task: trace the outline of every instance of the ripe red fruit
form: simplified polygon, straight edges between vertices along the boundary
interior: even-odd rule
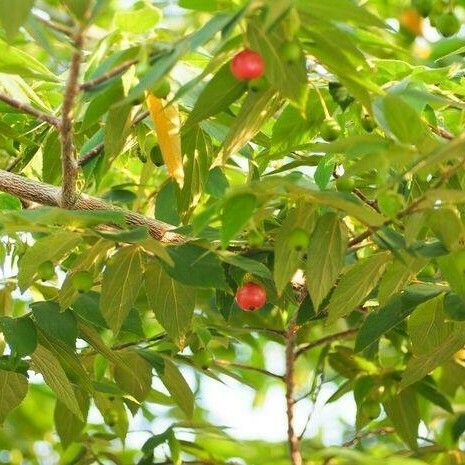
[[[260,309],[266,302],[266,292],[264,288],[260,285],[252,282],[248,282],[241,287],[237,289],[236,296],[236,300],[237,304],[242,310],[247,311],[254,311]]]
[[[245,49],[234,56],[231,62],[231,70],[233,75],[239,80],[249,80],[256,79],[263,75],[265,67],[264,61],[262,57],[259,53],[248,49]]]

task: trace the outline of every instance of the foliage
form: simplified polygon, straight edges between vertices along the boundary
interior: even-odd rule
[[[0,0],[0,204],[2,279],[0,285],[0,421],[0,461],[16,464],[234,464],[378,464],[457,464],[465,462],[461,447],[464,422],[465,269],[463,96],[464,36],[456,33],[465,14],[465,1],[409,0],[196,0],[119,2],[115,0]],[[254,390],[256,405],[278,386],[287,400],[288,444],[254,440],[235,440],[222,425],[215,425],[198,401],[205,379],[214,379],[218,390],[232,379]],[[294,410],[320,404],[323,388],[332,390],[327,403],[353,398],[358,409],[352,425],[341,425],[342,442],[329,448],[319,436],[303,435],[293,425]],[[264,58],[265,74],[249,82],[236,79],[229,66],[234,55],[248,47]],[[266,305],[256,312],[242,312],[233,297],[246,282],[256,283],[267,295]],[[269,359],[272,346],[280,346],[286,372],[277,372]],[[132,438],[138,430],[142,445]]]

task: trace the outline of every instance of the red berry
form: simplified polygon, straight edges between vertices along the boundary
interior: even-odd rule
[[[239,80],[247,80],[256,79],[263,75],[265,67],[264,61],[261,55],[253,50],[245,49],[235,55],[231,62],[231,70],[233,75]]]
[[[241,287],[237,289],[236,296],[236,300],[237,304],[242,310],[247,311],[254,311],[260,309],[266,302],[266,292],[264,288],[260,285],[252,282],[248,282]]]

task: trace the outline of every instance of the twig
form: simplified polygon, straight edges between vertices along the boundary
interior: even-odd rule
[[[85,91],[90,90],[118,75],[122,73],[138,62],[138,59],[133,59],[124,62],[118,66],[95,78],[85,82],[80,85],[80,89]]]
[[[359,329],[360,328],[351,328],[353,329],[346,330],[341,332],[326,336],[316,340],[299,346],[295,353],[295,358],[299,357],[303,353],[316,347],[332,342],[336,341],[340,339],[345,339],[350,338],[356,335]]]
[[[287,425],[287,431],[289,450],[292,465],[302,465],[302,457],[300,449],[300,441],[294,429],[294,411],[295,407],[294,394],[294,390],[295,384],[294,375],[295,353],[294,355],[295,339],[295,335],[297,330],[296,319],[296,314],[290,321],[286,337],[286,348],[285,352],[286,356],[286,368],[285,381],[286,385]]]
[[[172,231],[173,226],[158,220],[146,217],[140,214],[114,206],[97,198],[81,194],[77,199],[73,206],[73,210],[96,211],[100,210],[113,211],[123,215],[127,225],[134,226],[146,226],[150,234],[156,239],[166,243],[180,243],[185,242],[186,238]],[[0,170],[0,191],[6,192],[23,199],[44,205],[51,206],[60,206],[61,193],[60,188],[24,177],[4,170]]]
[[[82,28],[80,28],[76,34],[74,41],[74,50],[69,71],[68,79],[65,88],[62,109],[62,117],[60,129],[62,169],[62,185],[61,206],[68,209],[72,208],[77,199],[76,185],[78,174],[78,169],[73,138],[73,111],[75,99],[79,89],[78,79],[82,57],[82,50],[84,38]]]
[[[82,167],[94,158],[100,155],[104,149],[104,144],[100,143],[92,149],[84,154],[77,160],[78,166]],[[142,121],[149,115],[149,111],[144,111],[137,116],[134,120],[131,125],[134,126]]]
[[[388,434],[395,434],[395,428],[391,427],[383,427],[374,430],[370,430],[366,431],[360,433],[350,440],[343,443],[341,447],[347,448],[352,447],[356,445],[363,439],[371,436],[375,436],[383,434],[383,435]]]
[[[282,381],[284,380],[284,376],[269,371],[265,369],[260,368],[233,362],[230,362],[226,360],[220,360],[216,359],[213,363],[224,367],[228,367],[240,369],[257,372],[262,374]]]
[[[51,29],[66,35],[67,36],[72,37],[73,35],[73,31],[71,27],[65,25],[49,19],[48,20],[38,15],[34,15],[35,19]]]
[[[23,102],[17,100],[9,96],[4,94],[0,94],[0,100],[12,107],[22,112],[30,115],[35,117],[39,120],[47,123],[55,127],[60,127],[60,119],[52,115],[43,112],[38,110],[31,106]]]
[[[433,133],[434,133],[447,140],[452,140],[456,137],[455,136],[444,128],[433,126],[435,125],[429,125],[429,126]]]

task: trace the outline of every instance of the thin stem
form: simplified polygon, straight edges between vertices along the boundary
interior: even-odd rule
[[[287,431],[289,450],[292,465],[303,465],[302,457],[300,449],[300,441],[294,429],[294,411],[295,407],[294,394],[295,385],[294,374],[295,357],[294,353],[295,343],[295,337],[297,329],[296,321],[296,317],[292,317],[286,336],[286,348],[285,352],[286,356],[286,372],[285,376],[286,392],[287,418]]]
[[[52,115],[43,112],[38,110],[31,106],[23,102],[17,100],[9,96],[4,94],[0,94],[0,100],[12,107],[22,112],[30,115],[35,117],[39,120],[47,123],[55,127],[60,127],[60,119]]]
[[[73,32],[72,28],[61,23],[59,23],[50,19],[46,19],[38,15],[34,15],[34,18],[38,21],[51,29],[66,35],[66,36],[71,37],[73,36]]]
[[[133,59],[124,62],[118,66],[95,78],[85,82],[80,85],[80,89],[85,91],[90,90],[124,72],[139,61],[137,59]]]
[[[83,29],[79,29],[74,40],[74,51],[71,62],[67,83],[65,88],[64,97],[62,108],[62,118],[60,130],[60,134],[62,150],[62,184],[61,207],[69,209],[73,207],[77,199],[76,186],[78,174],[78,168],[73,138],[73,112],[75,100],[79,90],[79,85],[78,81],[82,55],[83,41],[84,43]]]
[[[265,369],[260,368],[233,362],[230,362],[226,360],[218,360],[218,359],[214,361],[214,364],[225,367],[229,367],[234,368],[245,370],[252,371],[283,381],[284,380],[284,376],[269,371]]]
[[[336,341],[340,339],[347,339],[352,337],[356,335],[359,329],[360,328],[351,328],[353,329],[346,330],[341,332],[326,336],[311,342],[304,344],[300,345],[295,352],[295,357],[297,358],[305,352],[319,346],[324,345]]]

